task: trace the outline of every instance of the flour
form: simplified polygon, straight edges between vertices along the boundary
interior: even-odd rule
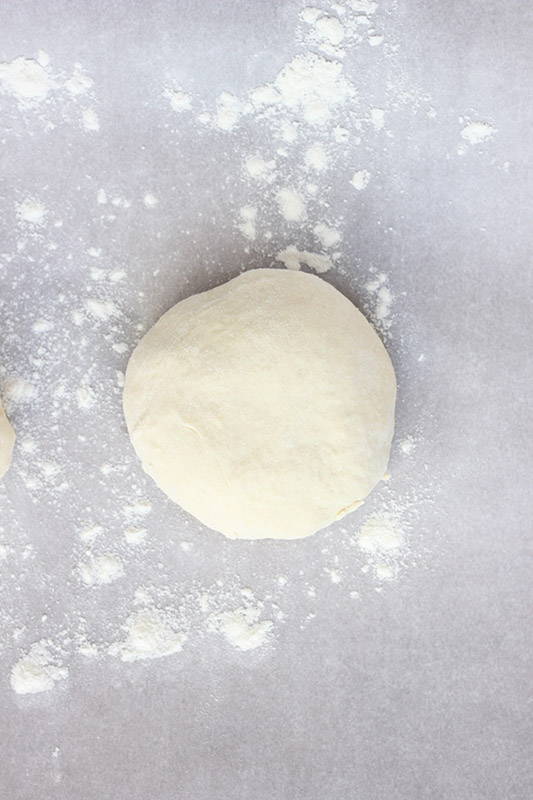
[[[91,298],[87,298],[84,304],[86,310],[91,317],[100,322],[106,321],[119,313],[115,303],[110,300],[103,300],[93,297]]]
[[[380,108],[372,108],[370,112],[370,120],[372,124],[376,130],[380,131],[384,128],[385,124],[385,110]]]
[[[361,191],[367,187],[371,178],[371,174],[368,170],[364,169],[355,172],[350,182],[357,191]]]
[[[46,210],[43,204],[39,201],[33,198],[28,198],[17,205],[18,216],[22,223],[28,223],[33,226],[41,226],[44,224],[46,215]]]
[[[314,234],[325,248],[331,248],[339,245],[342,237],[338,229],[332,228],[323,223],[318,223],[313,229]]]
[[[100,125],[97,113],[93,108],[87,108],[82,111],[82,125],[86,131],[94,132],[98,132],[100,129]]]
[[[89,561],[81,564],[79,568],[79,573],[82,580],[86,585],[91,586],[112,583],[124,575],[124,569],[123,565],[116,557],[111,554],[105,554],[94,557],[92,555]]]
[[[251,155],[246,158],[245,163],[245,167],[247,172],[252,178],[265,180],[270,183],[275,177],[274,173],[276,164],[275,160],[273,159],[267,161],[258,155]]]
[[[163,94],[169,101],[172,109],[179,113],[189,110],[191,107],[191,96],[178,87],[173,88],[165,87]]]
[[[473,145],[480,144],[492,138],[496,131],[494,126],[486,122],[470,121],[461,129],[461,136],[468,144]]]
[[[225,131],[230,131],[235,127],[239,120],[242,112],[242,108],[239,99],[227,92],[223,92],[217,100],[216,121],[219,128]]]
[[[326,255],[318,254],[306,251],[299,251],[295,246],[291,246],[276,255],[276,260],[282,262],[287,269],[296,270],[300,270],[302,264],[306,265],[319,274],[324,273],[331,269],[333,265],[330,257]]]
[[[64,85],[68,92],[75,97],[86,93],[93,85],[93,80],[87,75],[76,71],[72,77],[66,80]],[[82,65],[78,65],[78,71]]]
[[[270,638],[274,623],[270,620],[260,620],[260,608],[252,606],[245,606],[213,616],[210,621],[211,629],[222,633],[228,643],[237,649],[243,651],[248,651],[261,646]]]
[[[398,573],[399,565],[407,547],[406,528],[400,512],[392,512],[384,510],[369,517],[360,528],[357,539],[357,544],[367,558],[367,563],[363,570],[372,569],[377,580],[381,582],[392,580]]]
[[[9,410],[17,405],[22,404],[29,403],[33,401],[37,394],[37,389],[35,385],[23,378],[11,378],[5,384],[3,393]]]
[[[328,159],[327,154],[322,144],[316,143],[305,152],[305,163],[314,170],[321,171],[325,170],[328,164]]]
[[[147,208],[152,209],[156,208],[159,202],[156,196],[153,193],[149,192],[144,195],[143,200],[144,204]]]
[[[22,109],[34,106],[44,101],[57,84],[47,68],[36,61],[19,56],[10,62],[0,63],[0,91],[10,95],[15,98]]]
[[[76,400],[78,408],[83,411],[89,411],[96,403],[97,398],[93,389],[88,384],[81,384],[76,390]]]
[[[254,240],[256,237],[256,228],[257,208],[253,206],[245,206],[239,210],[239,214],[242,221],[238,226],[239,229],[244,236],[250,240]]]
[[[334,108],[356,97],[355,87],[344,77],[342,63],[335,61],[331,61],[311,53],[296,55],[280,72],[276,78],[273,87],[279,93],[270,96],[263,94],[262,105],[277,105],[281,103],[290,110],[301,113],[305,121],[312,125],[322,125],[329,120]]]
[[[280,211],[286,221],[291,222],[301,221],[306,215],[306,208],[304,199],[300,193],[293,189],[283,188],[278,191],[277,195],[277,199]]]
[[[51,643],[45,639],[32,645],[28,653],[16,662],[12,668],[10,681],[12,689],[18,694],[34,694],[50,690],[56,682],[68,677],[68,670],[52,652]]]
[[[110,655],[119,657],[122,661],[129,662],[140,660],[161,658],[181,652],[187,639],[187,633],[180,629],[179,621],[173,613],[167,612],[154,608],[147,608],[130,614],[123,627],[127,637],[121,642],[115,642],[109,646],[108,651]]]
[[[393,296],[389,286],[388,276],[384,273],[380,273],[372,280],[366,284],[365,289],[372,295],[374,302],[372,312],[373,321],[377,328],[384,332],[390,329],[392,322],[392,310]]]

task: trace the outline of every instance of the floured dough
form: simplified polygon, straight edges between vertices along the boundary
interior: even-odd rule
[[[168,495],[205,524],[231,538],[301,538],[315,532],[359,506],[385,472],[393,432],[396,385],[392,364],[377,334],[351,302],[325,281],[307,273],[272,269],[252,270],[213,290],[189,298],[172,307],[141,340],[128,363],[124,394],[124,409],[131,440],[145,470]]]
[[[14,432],[1,406],[0,407],[0,478],[2,478],[9,468],[11,461],[15,437]]]

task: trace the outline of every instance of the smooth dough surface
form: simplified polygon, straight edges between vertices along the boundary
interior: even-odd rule
[[[215,289],[190,297],[174,306],[145,335],[130,358],[125,380],[124,407],[130,438],[144,468],[166,494],[208,526],[232,538],[299,538],[314,533],[357,507],[385,474],[393,431],[396,384],[392,363],[376,332],[351,302],[325,281],[307,273],[274,269],[251,270]]]
[[[1,406],[0,407],[0,479],[5,475],[11,463],[13,449],[15,437],[14,432]]]

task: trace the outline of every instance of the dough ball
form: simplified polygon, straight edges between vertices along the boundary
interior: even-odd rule
[[[255,539],[270,537],[292,539],[310,535],[358,507],[386,471],[393,429],[396,385],[392,364],[376,332],[351,302],[324,280],[306,273],[273,269],[250,270],[216,289],[187,298],[170,309],[141,340],[128,363],[124,394],[125,415],[131,440],[144,468],[166,494],[208,526],[232,538]]]
[[[4,476],[10,466],[15,437],[14,432],[1,406],[0,407],[0,479]]]

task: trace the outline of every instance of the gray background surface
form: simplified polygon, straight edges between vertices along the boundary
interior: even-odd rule
[[[411,462],[392,454],[393,490],[425,497],[412,529],[412,556],[398,578],[377,591],[342,532],[333,529],[299,543],[231,543],[200,528],[163,498],[141,471],[128,444],[117,391],[101,398],[99,413],[85,416],[68,404],[55,418],[46,391],[11,415],[18,433],[32,432],[67,467],[70,490],[61,498],[29,493],[19,475],[21,454],[0,492],[2,539],[14,542],[14,556],[1,564],[0,796],[9,800],[135,798],[249,799],[502,798],[525,800],[533,795],[531,591],[531,168],[531,5],[524,2],[383,2],[375,13],[385,33],[399,44],[392,75],[359,51],[346,59],[349,76],[376,106],[397,74],[427,92],[438,119],[419,113],[391,115],[387,142],[373,144],[366,155],[376,179],[361,197],[331,188],[346,221],[344,266],[325,277],[357,302],[370,262],[387,272],[397,301],[389,348],[399,379],[398,436],[416,432],[421,441]],[[292,0],[196,2],[19,2],[2,5],[0,60],[47,51],[55,69],[80,61],[95,82],[101,130],[94,138],[61,124],[48,134],[2,95],[1,253],[16,253],[15,201],[34,192],[62,222],[53,251],[36,238],[0,268],[0,359],[6,375],[41,373],[48,387],[66,371],[82,378],[91,362],[103,387],[128,360],[111,353],[102,326],[77,337],[68,313],[88,281],[87,246],[101,247],[107,260],[128,270],[120,289],[121,334],[131,349],[139,335],[134,325],[148,326],[176,300],[232,277],[243,267],[272,265],[272,256],[296,238],[274,224],[270,250],[237,239],[233,225],[236,210],[247,200],[246,189],[233,181],[243,154],[223,135],[202,138],[192,117],[173,118],[157,96],[166,81],[176,81],[212,106],[220,91],[239,93],[272,78],[297,50],[292,33],[301,5]],[[277,599],[286,616],[271,645],[242,655],[218,639],[193,640],[178,656],[133,664],[72,656],[69,679],[41,696],[18,698],[8,685],[11,665],[35,639],[77,629],[82,616],[96,639],[129,613],[133,589],[142,584],[168,586],[177,605],[191,584],[210,584],[219,578],[268,594],[279,573],[288,576],[287,590]],[[84,598],[76,577],[75,533],[89,505],[115,521],[117,499],[136,489],[152,501],[149,546],[129,559],[125,578]],[[122,196],[139,198],[152,189],[162,204],[153,216],[137,201],[111,224],[102,223],[94,195],[104,185]],[[490,121],[498,130],[492,142],[458,157],[459,115]],[[39,356],[30,323],[48,313],[57,323],[52,343]],[[346,575],[340,588],[331,584],[322,570],[336,554]],[[124,466],[112,480],[103,479],[98,468],[107,458]],[[177,544],[181,538],[195,542],[187,560]],[[33,556],[24,564],[18,554],[31,543]],[[243,122],[243,143],[257,132]],[[319,588],[314,601],[305,591],[310,582]]]

